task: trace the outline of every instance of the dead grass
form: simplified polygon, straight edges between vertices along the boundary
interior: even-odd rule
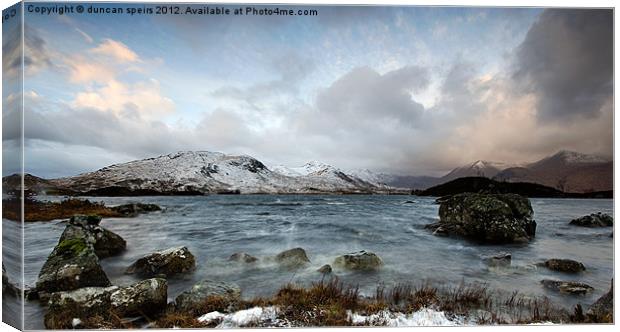
[[[121,217],[119,213],[107,207],[101,202],[93,202],[86,200],[69,198],[59,202],[45,202],[28,199],[24,200],[24,221],[28,222],[41,221],[47,221],[57,219],[69,218],[75,215],[98,215],[102,217]],[[3,207],[3,218],[16,221],[21,220],[21,208],[19,199],[6,199],[2,201]]]

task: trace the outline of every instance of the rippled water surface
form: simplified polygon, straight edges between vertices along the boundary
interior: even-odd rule
[[[317,268],[332,261],[337,255],[364,249],[378,254],[384,261],[385,267],[377,272],[335,272],[344,282],[359,286],[363,293],[372,294],[379,283],[387,285],[428,281],[439,283],[483,282],[494,288],[510,291],[515,290],[532,295],[545,295],[562,305],[571,306],[577,303],[588,305],[608,290],[613,273],[613,241],[611,228],[586,229],[567,225],[572,218],[596,212],[613,213],[613,200],[531,199],[538,225],[536,239],[527,245],[481,245],[460,239],[433,236],[423,226],[437,220],[438,205],[434,204],[434,199],[411,196],[285,196],[263,195],[213,196],[200,197],[160,197],[90,198],[111,205],[133,202],[154,203],[164,207],[165,211],[142,215],[135,218],[104,218],[101,225],[121,235],[127,242],[127,251],[122,255],[100,261],[113,284],[124,285],[137,281],[134,277],[123,274],[124,269],[138,258],[155,250],[185,245],[197,258],[197,270],[190,274],[169,280],[169,296],[170,300],[197,281],[205,278],[235,282],[240,286],[245,297],[273,294],[283,284],[290,282],[307,283],[320,280]],[[58,221],[25,224],[25,284],[34,285],[41,267],[66,226]],[[294,247],[301,247],[306,250],[312,263],[304,270],[294,272],[279,269],[268,263],[246,266],[226,261],[232,253],[243,251],[262,259]],[[542,288],[539,281],[545,278],[577,280],[591,284],[596,289],[588,295],[576,297],[549,292]],[[548,258],[570,258],[583,262],[588,270],[580,275],[559,274],[534,265]],[[17,275],[15,268],[18,257],[8,246],[15,244],[16,227],[11,221],[3,221],[4,256],[9,274]],[[512,252],[512,267],[489,269],[480,258],[500,251]],[[41,328],[44,311],[36,302],[26,302],[26,328]]]

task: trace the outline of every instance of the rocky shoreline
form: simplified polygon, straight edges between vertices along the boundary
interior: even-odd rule
[[[194,273],[198,259],[184,246],[167,248],[144,256],[126,268],[126,273],[135,275],[142,280],[128,286],[113,286],[98,262],[124,252],[127,244],[120,236],[100,226],[101,216],[73,216],[68,221],[65,229],[41,271],[35,287],[26,291],[27,298],[47,307],[45,326],[49,328],[188,327],[234,326],[233,321],[242,326],[289,326],[394,325],[398,320],[425,315],[447,318],[442,324],[496,324],[500,323],[519,324],[542,322],[566,323],[571,322],[612,322],[612,291],[602,297],[585,312],[580,306],[569,312],[554,305],[544,298],[531,299],[514,293],[512,301],[481,285],[461,285],[451,288],[426,285],[398,285],[391,289],[378,289],[374,296],[361,296],[355,287],[346,286],[338,280],[337,271],[346,270],[369,271],[384,268],[384,262],[376,253],[361,251],[334,256],[331,264],[314,267],[304,248],[293,248],[270,257],[257,257],[245,252],[231,253],[230,263],[251,265],[261,261],[275,262],[283,271],[315,268],[318,282],[306,287],[299,285],[285,285],[271,298],[242,299],[242,288],[222,280],[202,280],[167,304],[167,289],[170,275]],[[441,220],[431,228],[436,235],[465,237],[477,242],[526,244],[534,238],[536,225],[529,200],[516,195],[494,195],[469,194],[439,199]],[[574,281],[543,279],[541,286],[573,297],[592,291],[592,286]],[[587,269],[587,264],[563,258],[551,258],[538,264],[543,268],[568,274],[578,275]],[[592,222],[571,223],[576,227],[608,227],[610,216],[595,214],[584,218]],[[502,252],[484,259],[489,266],[510,266],[511,253]],[[133,205],[115,209],[129,216],[139,210]],[[234,320],[248,313],[258,314],[254,320]],[[480,219],[493,221],[481,224]]]

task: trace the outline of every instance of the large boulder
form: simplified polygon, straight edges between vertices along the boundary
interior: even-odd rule
[[[96,254],[100,259],[119,254],[123,252],[126,248],[126,241],[118,235],[100,226],[101,217],[97,216],[74,216],[70,218],[67,226],[61,236],[59,241],[81,238],[92,244]]]
[[[584,294],[594,289],[594,288],[587,284],[579,282],[544,279],[540,282],[546,288],[552,290],[574,295],[579,295]]]
[[[610,290],[591,305],[586,313],[587,320],[590,322],[599,323],[613,323],[613,313],[614,309],[613,302],[613,279],[612,281]]]
[[[533,219],[533,210],[528,198],[514,194],[496,194],[464,193],[442,198],[440,202],[439,215],[440,222],[426,226],[436,234],[461,236],[482,242],[499,244],[504,243],[526,242],[535,236],[536,223]]]
[[[140,214],[145,213],[159,211],[163,210],[159,206],[154,204],[134,203],[129,203],[131,204],[126,204],[113,207],[111,209],[125,217],[134,217]]]
[[[137,274],[144,277],[151,277],[160,275],[171,276],[179,273],[183,273],[195,270],[195,256],[189,251],[187,247],[181,246],[183,247],[176,247],[152,253],[139,259],[126,269],[126,274]]]
[[[47,294],[55,292],[73,290],[80,288],[92,286],[105,287],[110,285],[110,281],[101,267],[93,245],[86,238],[77,237],[66,239],[59,242],[48,257],[39,274],[36,286],[39,295]]]
[[[613,218],[609,214],[598,213],[592,214],[575,219],[574,219],[568,224],[577,226],[593,228],[598,227],[613,227]]]
[[[165,279],[148,279],[126,287],[111,286],[107,287],[86,287],[71,291],[54,293],[50,296],[48,310],[44,318],[45,327],[52,329],[66,329],[78,327],[85,328],[122,328],[119,318],[138,316],[143,316],[148,318],[155,317],[166,309],[167,301],[167,283]]]
[[[567,259],[550,259],[544,262],[544,266],[551,270],[562,272],[571,273],[576,273],[581,272],[586,270],[585,266],[581,263],[573,260]]]
[[[339,256],[334,260],[333,265],[339,267],[351,270],[370,270],[379,269],[383,264],[383,262],[379,256],[374,253],[363,250],[356,252],[347,254]]]
[[[228,306],[232,305],[239,301],[241,294],[241,290],[236,284],[227,282],[208,280],[202,280],[194,285],[192,288],[180,294],[175,300],[175,307],[178,311],[185,312],[190,312],[196,315],[200,315],[210,311],[222,311],[226,310]]]
[[[288,250],[284,251],[276,255],[275,260],[281,265],[290,268],[296,268],[305,266],[310,261],[306,254],[305,250],[302,248],[295,248]]]

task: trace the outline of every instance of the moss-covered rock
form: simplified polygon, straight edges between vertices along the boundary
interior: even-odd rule
[[[141,276],[149,277],[161,275],[164,275],[168,277],[179,273],[183,273],[191,271],[195,269],[195,258],[187,247],[176,247],[156,252],[143,257],[139,259],[126,269],[126,274],[137,274]]]
[[[85,287],[94,286],[109,286],[110,282],[100,265],[99,261],[92,244],[84,238],[70,238],[61,240],[48,257],[39,274],[36,286],[39,295],[48,294],[55,292],[72,290]]]
[[[594,289],[594,288],[587,284],[579,282],[544,279],[541,283],[545,288],[556,291],[573,295],[581,295],[586,293]]]
[[[362,251],[347,254],[339,256],[334,260],[333,265],[339,267],[344,268],[350,270],[370,270],[379,269],[383,264],[383,262],[379,256],[374,253],[362,250]]]
[[[88,243],[92,244],[96,254],[100,259],[120,254],[126,249],[126,241],[118,235],[100,226],[101,217],[95,216],[75,216],[70,219],[68,224],[61,236],[60,241],[75,239],[85,239]]]
[[[515,194],[493,194],[465,193],[442,198],[440,202],[439,214],[440,222],[426,226],[433,230],[435,234],[444,235],[455,235],[470,238],[485,243],[504,243],[527,242],[535,236],[536,223],[533,219],[533,211],[529,199]]]
[[[586,313],[587,321],[595,323],[613,323],[614,308],[613,293],[613,279],[612,281],[610,290],[591,305]]]

